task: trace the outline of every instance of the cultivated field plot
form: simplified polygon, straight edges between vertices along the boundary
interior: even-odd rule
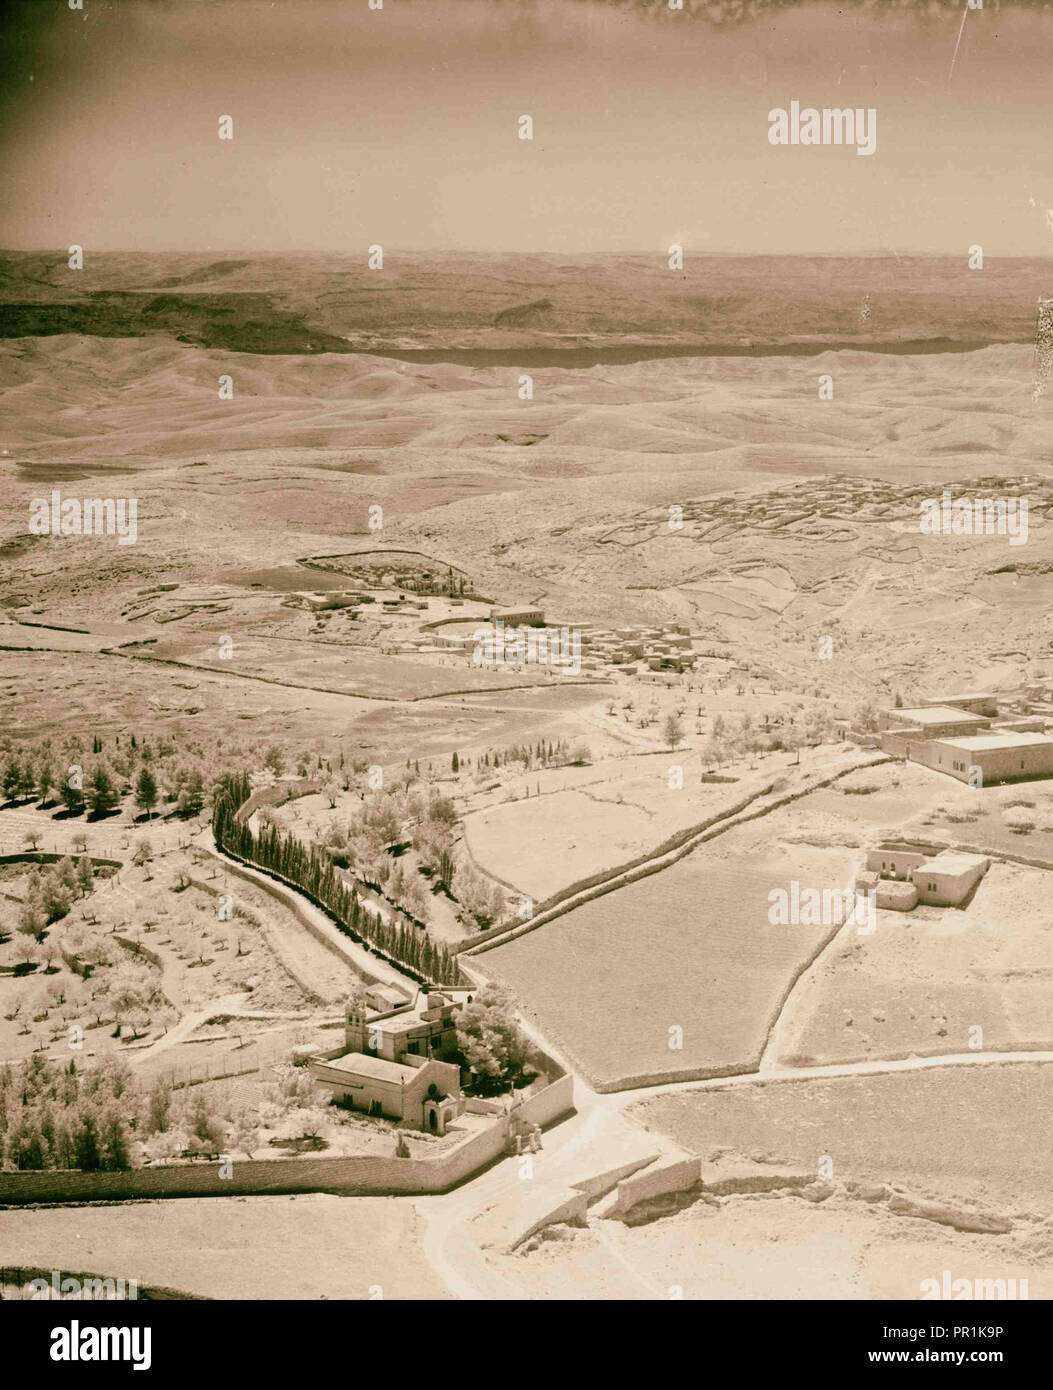
[[[342,646],[338,649],[317,643],[281,641],[240,635],[236,640],[233,660],[218,657],[218,636],[193,635],[183,640],[161,642],[129,652],[141,658],[171,661],[228,675],[254,676],[281,683],[370,698],[394,700],[414,700],[462,691],[502,689],[545,682],[544,668],[528,669],[513,675],[461,665],[447,667],[373,654],[364,649]]]
[[[445,702],[396,704],[391,702],[375,705],[355,723],[352,730],[360,748],[370,749],[375,761],[403,766],[407,755],[421,762],[422,771],[427,771],[427,759],[442,758],[434,770],[449,772],[451,753],[482,755],[485,750],[536,741],[540,737],[556,743],[561,737],[572,743],[584,734],[590,742],[594,741],[580,713],[596,702],[596,690],[580,685],[558,685],[552,682],[523,689],[456,696]]]
[[[800,809],[806,820],[794,812],[792,829],[811,828],[825,819],[830,830],[864,838],[914,833],[926,837],[935,833],[925,820],[939,805],[950,806],[974,794],[947,777],[915,764],[897,761],[866,768],[812,794]]]
[[[699,784],[697,755],[681,753],[664,757],[629,758],[582,769],[567,769],[522,779],[529,798],[489,806],[465,820],[466,836],[474,858],[484,870],[499,875],[539,902],[576,881],[634,860],[675,834],[715,815],[719,808],[745,799],[750,783]],[[669,768],[674,762],[684,767],[684,785],[680,790],[670,788]],[[576,771],[578,785],[552,791],[548,790],[566,780]],[[540,786],[541,796],[533,795],[534,785]]]
[[[334,746],[334,728],[379,707],[373,702],[344,694],[328,693],[232,677],[229,672],[182,669],[111,655],[80,654],[74,662],[60,652],[6,653],[0,659],[0,691],[13,728],[18,728],[27,739],[85,726],[110,740],[132,728],[144,739],[163,733],[179,739],[210,736],[236,743],[239,749],[230,756],[247,757],[240,749],[276,743],[329,750]]]
[[[1048,781],[1035,781],[975,790],[962,788],[957,797],[942,795],[923,822],[925,833],[941,839],[951,839],[1015,855],[1053,862],[1053,785]]]
[[[86,1266],[103,1276],[131,1278],[216,1299],[370,1299],[372,1286],[380,1285],[385,1299],[428,1299],[448,1296],[419,1248],[420,1223],[409,1198],[342,1198],[319,1194],[275,1197],[191,1199],[43,1210],[0,1211],[0,1243],[6,1263],[61,1269]]]
[[[811,796],[798,828],[848,834],[850,824],[857,837],[895,836],[973,845],[1015,855],[1053,861],[1053,785],[1042,780],[974,789],[921,765],[896,761],[865,770]]]
[[[921,907],[910,913],[880,912],[873,935],[843,934],[791,999],[780,1023],[780,1044],[774,1060],[788,1066],[978,1050],[976,1028],[982,1050],[1053,1049],[1053,874],[995,861],[967,907],[960,909]]]
[[[229,883],[225,874],[209,880],[210,865],[198,866],[190,855],[172,849],[141,868],[130,863],[133,849],[119,850],[126,863],[113,877],[98,877],[90,894],[73,902],[67,914],[46,926],[30,955],[20,953],[29,938],[13,929],[28,883],[26,875],[7,877],[0,885],[6,938],[0,928],[0,966],[15,967],[22,960],[25,973],[0,975],[0,1060],[20,1059],[36,1052],[68,1062],[70,1025],[84,1029],[82,1059],[120,1054],[136,1062],[182,1019],[235,1006],[249,1010],[303,1011],[311,1005],[296,976],[322,998],[342,999],[351,974],[293,921],[275,900],[240,880]],[[218,919],[216,894],[228,891],[233,894],[234,918]],[[62,951],[92,963],[90,980],[74,972]],[[99,839],[106,823],[86,826],[89,840]],[[61,822],[63,835],[74,833],[79,822]]]
[[[557,1039],[593,1083],[613,1090],[631,1078],[685,1074],[712,1075],[753,1069],[759,1059],[771,1024],[790,983],[833,928],[769,925],[769,891],[795,878],[832,889],[845,886],[851,861],[843,851],[798,850],[792,859],[778,851],[754,858],[722,856],[707,848],[693,853],[669,869],[597,899],[474,960],[487,972],[510,984],[549,1036]],[[683,1028],[683,1050],[670,1049],[670,1028]]]
[[[835,1178],[899,1184],[912,1193],[972,1200],[1008,1214],[1051,1216],[1053,1204],[1049,1181],[1049,1156],[1053,1142],[1053,1070],[1048,1063],[963,1064],[876,1075],[761,1083],[709,1090],[696,1089],[658,1096],[631,1107],[631,1118],[705,1158],[726,1147],[766,1164],[816,1170],[821,1155],[832,1157]],[[1047,1259],[1053,1239],[1047,1225]]]

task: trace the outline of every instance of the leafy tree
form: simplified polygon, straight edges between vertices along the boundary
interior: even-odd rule
[[[200,1089],[196,1095],[190,1118],[190,1123],[193,1134],[199,1145],[211,1152],[221,1147],[224,1137],[222,1124],[211,1112],[208,1100]]]
[[[200,770],[195,768],[191,770],[187,776],[179,795],[177,810],[180,815],[188,818],[198,815],[203,809],[205,797],[204,781]]]
[[[60,872],[58,868],[40,877],[40,900],[48,923],[58,920],[67,915],[72,904],[74,895],[75,875],[71,861],[66,860],[69,869]]]
[[[234,1125],[233,1146],[236,1151],[244,1153],[248,1159],[252,1159],[256,1150],[260,1147],[260,1130],[253,1122],[248,1112],[242,1111],[238,1116]]]
[[[49,759],[43,759],[38,767],[36,777],[36,788],[41,805],[46,805],[55,788],[55,778],[53,766]]]
[[[149,1094],[147,1105],[147,1127],[149,1133],[165,1132],[168,1128],[171,1116],[171,1099],[172,1091],[171,1084],[163,1077],[159,1077],[155,1082]]]
[[[100,1160],[102,1168],[112,1171],[123,1170],[132,1167],[125,1123],[116,1107],[111,1106],[104,1112],[101,1129]]]
[[[456,1014],[456,1031],[458,1045],[467,1063],[477,1074],[507,1083],[512,1081],[522,1073],[527,1059],[528,1043],[515,1020],[513,1002],[509,994],[498,986],[487,984]]]
[[[31,1111],[21,1117],[9,1138],[6,1145],[5,1166],[18,1170],[38,1170],[45,1167],[45,1142],[36,1116]]]
[[[148,818],[151,817],[158,800],[158,788],[156,780],[148,767],[142,766],[137,779],[135,795],[136,805],[147,813]]]
[[[37,945],[34,937],[38,938],[43,935],[43,919],[41,913],[39,930],[35,930],[29,922],[20,922],[19,928],[20,938],[15,947],[16,958],[21,965],[28,966],[37,959]],[[27,1024],[22,1031],[27,1034],[30,1030]]]
[[[673,751],[683,741],[683,727],[681,719],[675,713],[670,713],[664,720],[662,728],[662,737]]]
[[[18,928],[19,932],[26,936],[40,940],[44,933],[46,925],[46,915],[39,889],[34,893],[32,884],[29,892],[20,910]]]
[[[94,875],[92,861],[87,856],[82,854],[77,863],[76,870],[76,881],[78,890],[82,896],[86,896],[92,892],[94,887]]]
[[[94,769],[88,786],[87,799],[91,815],[96,817],[114,809],[119,804],[119,794],[108,771],[103,765],[99,764]]]
[[[68,778],[61,782],[58,789],[60,797],[66,809],[71,813],[76,814],[83,810],[85,803],[84,794],[80,787]]]
[[[440,795],[435,797],[427,804],[427,817],[437,825],[451,827],[455,825],[458,819],[456,809],[451,799]]]
[[[83,1171],[98,1171],[102,1165],[102,1156],[100,1152],[98,1126],[91,1109],[85,1109],[80,1119],[79,1125],[74,1136],[74,1150],[75,1166]]]
[[[36,791],[37,783],[36,774],[30,761],[26,759],[21,765],[18,789],[19,796],[24,799],[31,799]]]
[[[11,757],[5,765],[2,783],[2,788],[5,799],[10,800],[16,800],[21,782],[21,766],[17,758]]]

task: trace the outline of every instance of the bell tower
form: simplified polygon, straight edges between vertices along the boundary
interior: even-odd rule
[[[349,998],[345,1007],[345,1039],[347,1050],[351,1052],[365,1052],[368,1032],[366,1021],[366,1012],[364,1004],[360,999]]]

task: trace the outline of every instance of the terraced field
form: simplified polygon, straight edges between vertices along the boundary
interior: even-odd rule
[[[549,1037],[559,1040],[594,1085],[608,1090],[667,1077],[751,1071],[759,1060],[771,1023],[792,980],[829,934],[830,928],[768,924],[769,891],[795,877],[839,889],[847,882],[852,859],[844,850],[802,850],[791,859],[777,849],[763,860],[729,857],[707,846],[670,868],[587,904],[472,961],[514,988]],[[683,1049],[670,1048],[670,1029],[683,1029]]]

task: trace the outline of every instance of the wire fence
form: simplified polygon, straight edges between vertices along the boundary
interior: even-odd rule
[[[207,1057],[199,1061],[191,1061],[162,1073],[161,1077],[173,1090],[212,1081],[259,1073],[261,1069],[260,1055],[258,1046],[255,1042],[245,1045],[245,1057],[235,1058],[231,1054]]]

